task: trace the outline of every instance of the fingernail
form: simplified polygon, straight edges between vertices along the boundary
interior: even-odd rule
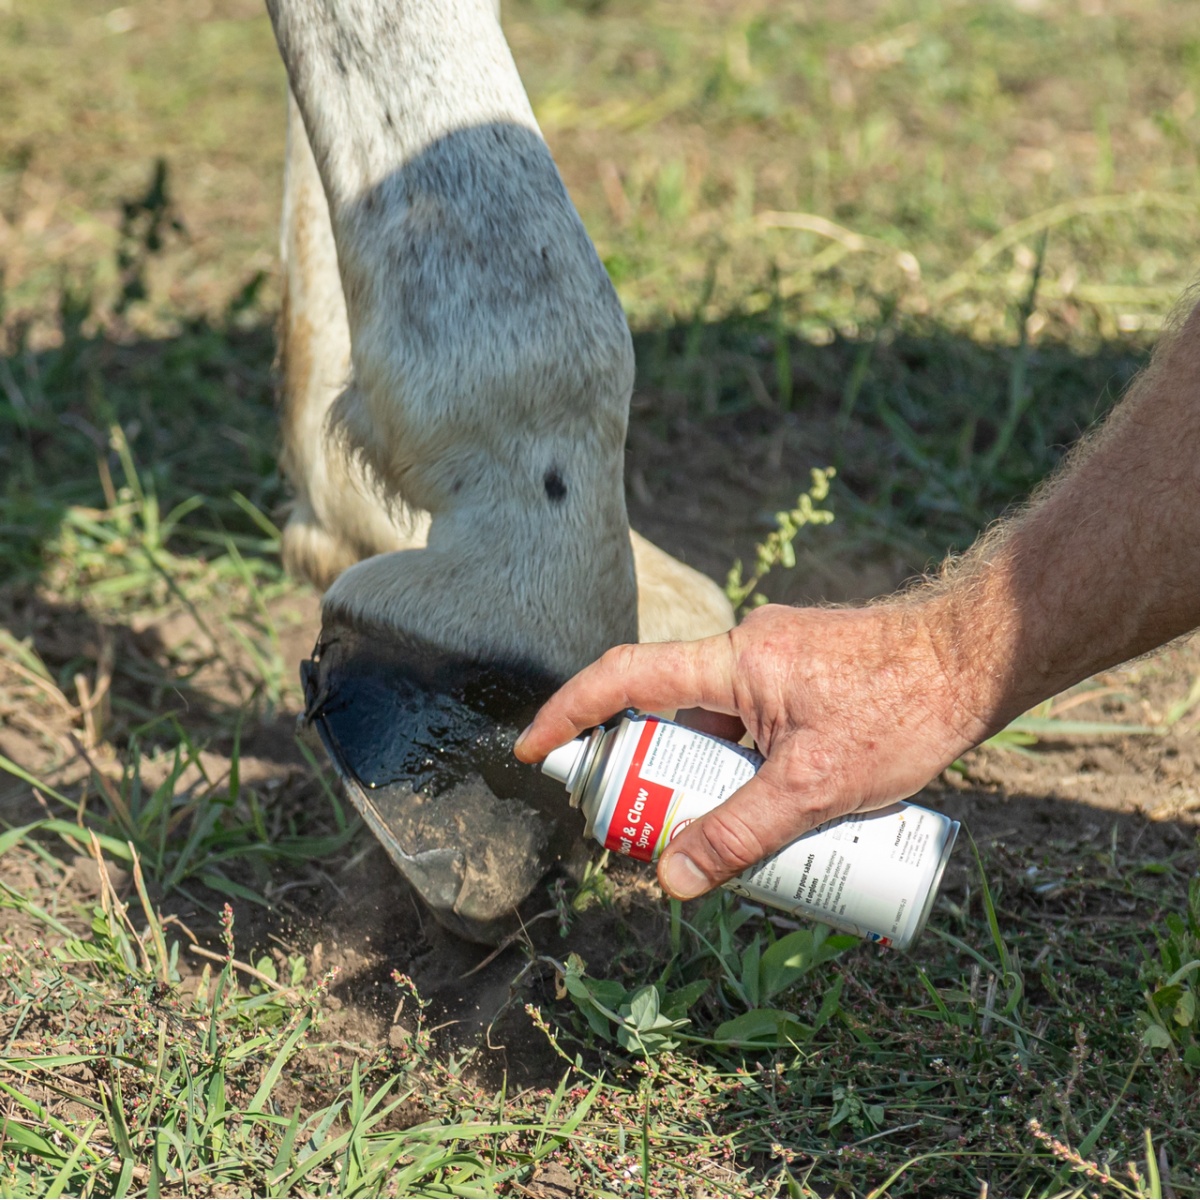
[[[514,744],[514,752],[520,749],[523,742],[529,734],[532,728],[532,723],[529,723],[518,735]]]
[[[668,891],[680,899],[690,899],[709,890],[712,884],[691,859],[680,850],[668,857],[663,868],[664,883]]]

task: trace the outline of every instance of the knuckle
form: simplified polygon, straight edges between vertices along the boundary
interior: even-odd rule
[[[636,646],[631,644],[621,644],[610,648],[604,652],[598,661],[599,668],[606,674],[619,679],[633,669],[635,662]]]
[[[814,797],[819,790],[823,790],[827,780],[827,774],[822,768],[821,764],[808,755],[788,754],[780,765],[777,777],[774,781],[777,791],[782,798],[794,805],[801,797]]]
[[[632,673],[638,665],[638,661],[640,649],[639,645],[635,643],[626,643],[614,648],[618,665],[622,673]]]
[[[726,813],[717,808],[700,823],[697,831],[700,841],[699,847],[689,847],[689,855],[703,860],[698,863],[710,876],[722,879],[729,878],[765,857],[767,852],[761,839],[753,827],[736,812]]]

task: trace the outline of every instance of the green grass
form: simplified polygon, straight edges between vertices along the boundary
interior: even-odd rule
[[[1003,866],[909,959],[805,930],[783,934],[720,894],[680,925],[673,952],[656,961],[634,942],[618,967],[632,986],[589,978],[578,958],[555,971],[573,1003],[530,1013],[562,1059],[558,1083],[527,1089],[481,1087],[470,1057],[435,1051],[420,999],[401,975],[394,982],[407,1036],[393,1047],[342,1055],[322,1034],[322,998],[332,979],[312,979],[304,959],[237,958],[231,909],[222,920],[226,947],[185,991],[178,988],[182,938],[148,901],[136,866],[137,895],[124,904],[109,885],[91,914],[53,915],[6,888],[0,902],[21,917],[0,965],[7,1006],[2,1087],[11,1101],[5,1126],[5,1190],[15,1195],[211,1194],[217,1185],[267,1195],[502,1195],[553,1163],[585,1194],[977,1194],[985,1179],[994,1194],[1162,1196],[1153,1181],[1161,1146],[1180,1194],[1186,1194],[1196,1153],[1196,1089],[1191,1071],[1138,1045],[1149,1016],[1137,983],[1141,949],[1147,982],[1174,965],[1174,979],[1154,995],[1189,1046],[1195,1005],[1181,1021],[1178,950],[1195,951],[1197,911],[1157,926],[1167,943],[1161,965],[1145,941],[1165,886],[1173,889],[1186,864],[1096,855],[1080,861],[1075,885],[1041,906]],[[20,829],[6,836],[0,851],[49,856]],[[1062,931],[1087,914],[1102,933]],[[1120,897],[1139,918],[1106,916]]]
[[[271,369],[284,84],[265,16],[251,0],[145,5],[19,0],[0,6],[0,602],[0,714],[20,751],[3,768],[0,994],[0,1188],[13,1194],[514,1194],[979,1195],[1160,1195],[1200,1188],[1196,1066],[1197,852],[1187,839],[1146,853],[1108,829],[1011,848],[998,838],[951,882],[917,953],[893,957],[769,921],[720,897],[685,912],[633,901],[629,874],[596,868],[578,891],[560,892],[562,953],[528,952],[520,995],[536,999],[513,1058],[537,1044],[555,1065],[516,1085],[485,1051],[449,1045],[402,976],[389,985],[402,1037],[347,1042],[323,971],[269,940],[289,889],[321,870],[339,878],[366,850],[311,753],[291,775],[251,776],[247,743],[283,730],[298,701],[286,623],[303,596],[277,564],[285,492],[278,477]],[[808,485],[810,468],[833,465],[831,529],[783,527],[763,592],[793,595],[814,552],[917,571],[1021,498],[1118,395],[1191,277],[1199,225],[1200,44],[1186,6],[1160,2],[788,5],[528,2],[505,6],[505,24],[547,137],[632,320],[639,365],[633,437],[668,446],[683,431],[721,447],[711,474],[786,443],[785,485],[719,546],[762,579],[754,548]],[[1031,715],[1005,744],[1103,732],[1062,707]],[[1145,725],[1156,738],[1187,736],[1199,694],[1192,683]],[[593,955],[588,931],[601,921],[616,927],[616,953]],[[73,884],[85,859],[96,863],[98,902]],[[195,957],[190,920],[216,960]]]

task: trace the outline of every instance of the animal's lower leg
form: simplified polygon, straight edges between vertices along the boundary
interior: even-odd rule
[[[477,932],[514,906],[560,852],[573,829],[567,807],[538,807],[536,778],[510,789],[512,724],[558,681],[611,645],[638,636],[637,593],[622,482],[623,448],[633,372],[632,344],[618,300],[549,157],[488,0],[410,0],[395,6],[361,0],[271,0],[271,15],[312,151],[327,205],[331,239],[349,326],[349,382],[330,409],[328,390],[301,406],[320,440],[331,420],[340,463],[365,471],[384,503],[430,513],[425,547],[375,555],[344,570],[326,594],[321,645],[306,679],[309,707],[360,808],[415,886],[446,920],[470,919]],[[644,543],[640,548],[655,635],[711,632],[729,620],[711,585]],[[439,727],[451,699],[456,730],[471,730],[472,773],[445,786],[410,769],[420,729]],[[663,618],[672,589],[704,595],[675,627]],[[339,491],[309,486],[304,500],[331,513]],[[430,761],[448,761],[431,742]]]
[[[327,597],[328,611],[348,619],[404,629],[453,650],[504,653],[565,675],[614,642],[636,638],[636,595],[622,488],[623,441],[633,368],[630,338],[618,302],[542,141],[490,4],[466,1],[390,6],[348,2],[337,8],[297,1],[270,7],[327,199],[350,327],[353,384],[335,405],[334,418],[346,444],[387,496],[432,514],[427,549],[362,564],[343,575]]]

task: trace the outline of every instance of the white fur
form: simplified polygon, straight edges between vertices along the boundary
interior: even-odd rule
[[[633,371],[632,345],[619,303],[542,140],[490,0],[325,0],[268,0],[292,89],[284,231],[287,294],[284,319],[285,465],[298,490],[286,544],[289,561],[324,584],[345,567],[325,596],[325,616],[415,635],[456,651],[524,659],[559,674],[570,673],[618,641],[704,634],[730,626],[733,614],[714,584],[629,533],[622,486],[623,450]]]

